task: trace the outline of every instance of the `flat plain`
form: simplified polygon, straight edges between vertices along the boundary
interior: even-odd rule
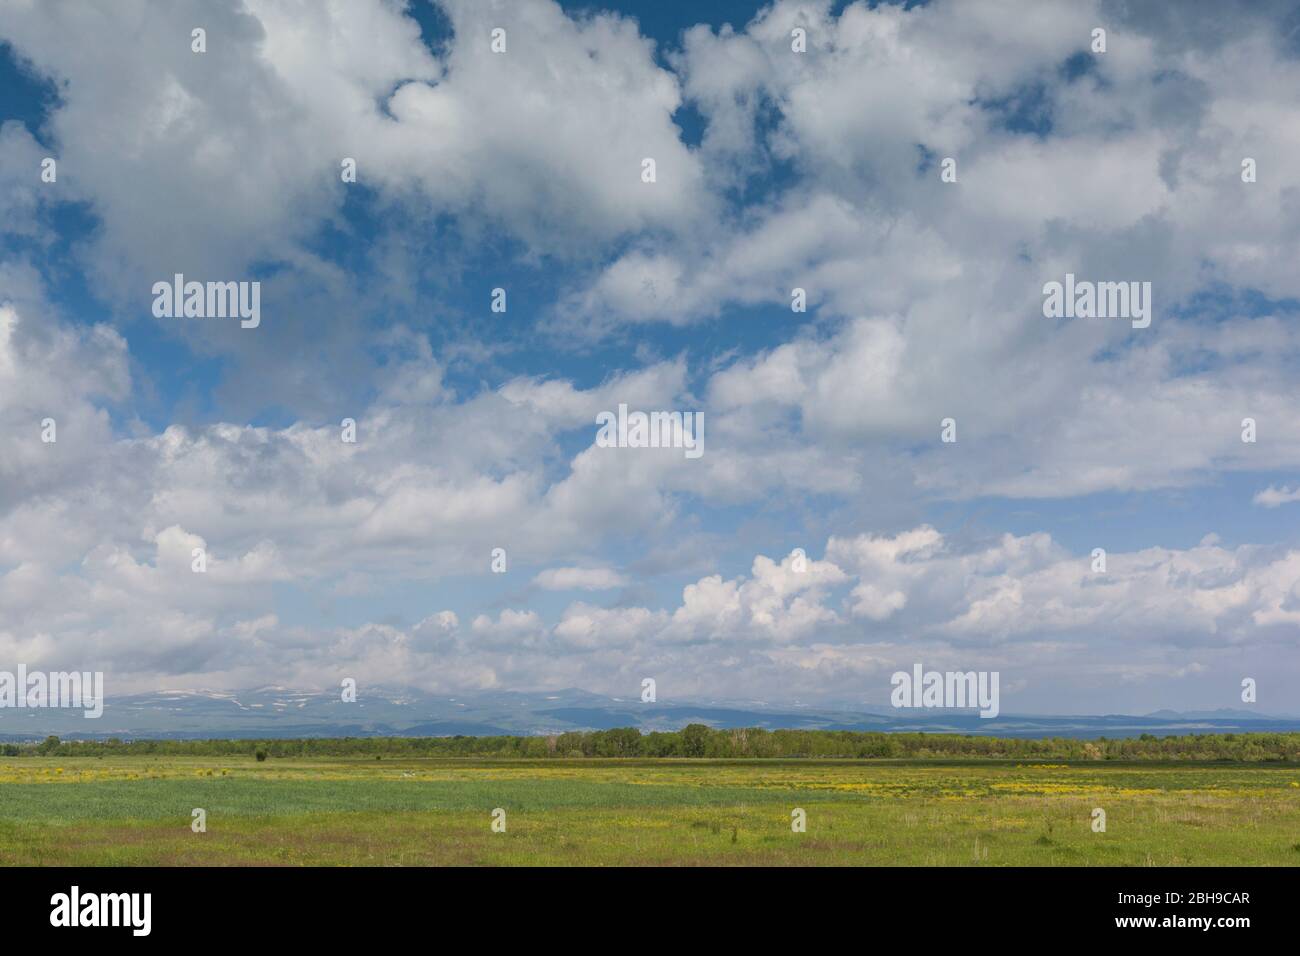
[[[797,865],[1300,865],[1300,766],[1288,763],[1091,762],[1046,763],[855,760],[329,759],[228,757],[46,757],[0,760],[0,865]],[[206,833],[191,831],[193,809],[206,810]],[[492,831],[492,812],[505,810],[506,832]],[[1105,810],[1106,832],[1093,830],[1093,808]],[[794,810],[806,814],[806,833],[792,831]]]

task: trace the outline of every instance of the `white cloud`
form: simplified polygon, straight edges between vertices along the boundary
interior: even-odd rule
[[[1271,486],[1257,493],[1252,500],[1256,504],[1268,508],[1275,508],[1285,504],[1300,501],[1300,487],[1293,488],[1289,486]]]
[[[554,629],[555,636],[567,646],[574,649],[592,651],[631,646],[639,641],[650,638],[665,625],[666,617],[665,613],[644,608],[602,608],[579,602],[568,607]]]
[[[647,674],[677,693],[729,697],[807,693],[884,702],[888,672],[915,662],[1002,671],[1009,687],[1062,687],[1063,671],[1087,681],[1118,677],[1126,683],[1209,678],[1250,637],[1290,645],[1300,603],[1300,552],[1223,547],[1210,540],[1186,550],[1154,548],[1109,555],[1108,571],[1094,574],[1088,556],[1069,554],[1045,534],[1004,537],[982,545],[955,548],[932,528],[923,525],[891,536],[869,534],[828,540],[825,560],[809,560],[806,572],[795,571],[794,560],[755,556],[751,574],[729,580],[710,574],[685,587],[676,608],[570,604],[550,626],[537,610],[508,608],[495,615],[479,614],[464,633],[453,611],[435,613],[408,630],[374,623],[305,643],[271,617],[245,618],[218,633],[240,636],[240,652],[281,656],[294,647],[294,672],[319,684],[339,671],[376,683],[392,678],[396,654],[404,682],[442,690],[465,686],[591,687],[610,693],[628,693]],[[903,595],[892,614],[882,615],[862,597],[865,588]],[[1052,709],[1051,693],[1040,690],[1040,707]],[[24,650],[40,657],[39,637]]]
[[[574,20],[549,0],[519,4],[443,1],[456,37],[441,60],[430,53],[401,4],[368,0],[334,0],[306,10],[287,0],[250,0],[242,4],[164,5],[128,0],[113,18],[72,7],[53,12],[38,5],[10,5],[0,34],[40,73],[58,81],[61,97],[49,120],[70,196],[90,201],[105,226],[93,249],[98,277],[119,296],[135,303],[153,280],[177,272],[238,278],[257,260],[303,265],[305,240],[338,211],[346,190],[339,173],[343,157],[356,159],[359,183],[377,187],[393,201],[422,196],[430,213],[473,214],[475,227],[495,222],[543,252],[579,252],[633,230],[682,225],[708,209],[698,161],[681,143],[671,117],[681,100],[677,79],[654,63],[652,48],[629,19],[606,13]],[[190,52],[190,28],[201,19],[208,33],[208,53]],[[494,26],[508,30],[508,53],[494,55],[488,44]],[[640,184],[641,160],[649,155],[657,162],[658,183]],[[19,132],[7,128],[5,144],[31,158]]]
[[[546,590],[558,591],[569,590],[604,590],[626,586],[628,582],[626,577],[614,569],[599,567],[561,567],[545,569],[535,577],[533,583]]]

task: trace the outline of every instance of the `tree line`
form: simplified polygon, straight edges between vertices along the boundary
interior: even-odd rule
[[[41,742],[1,744],[0,754],[7,757],[76,756],[217,756],[251,754],[265,757],[390,757],[590,758],[595,757],[652,758],[975,758],[1021,760],[1217,760],[1251,762],[1300,760],[1300,733],[1232,733],[1209,735],[1156,736],[1149,734],[1124,739],[1004,738],[950,734],[865,732],[817,730],[715,729],[703,724],[691,724],[677,731],[643,733],[634,728],[528,736],[370,737],[281,739],[125,740],[64,741],[52,736]]]

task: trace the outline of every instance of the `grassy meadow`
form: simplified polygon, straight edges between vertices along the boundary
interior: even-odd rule
[[[235,755],[0,758],[0,865],[1046,865],[1300,865],[1300,766],[1293,763],[1081,762],[826,760],[371,758],[271,758]],[[206,809],[206,833],[191,832],[191,810]],[[791,811],[806,811],[806,833],[791,832]],[[506,832],[492,832],[493,809],[506,810]],[[1106,812],[1106,833],[1092,832],[1094,807]]]

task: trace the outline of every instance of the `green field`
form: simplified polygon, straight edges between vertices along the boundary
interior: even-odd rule
[[[1288,763],[1090,762],[1058,763],[814,760],[652,760],[348,759],[111,756],[0,759],[0,863],[11,865],[335,865],[695,864],[810,865],[1300,865],[1300,766]],[[191,832],[193,808],[207,810],[207,833]],[[1106,833],[1093,832],[1091,814],[1096,806],[1106,810]],[[791,811],[806,811],[807,832],[792,833]],[[492,832],[493,809],[506,810],[506,832]]]

